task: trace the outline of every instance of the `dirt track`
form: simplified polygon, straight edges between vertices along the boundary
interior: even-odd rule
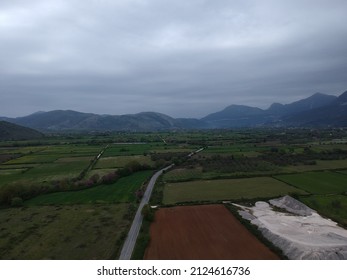
[[[161,209],[156,212],[155,220],[150,229],[151,241],[145,253],[145,259],[168,259],[166,260],[208,259],[279,259],[276,255],[254,237],[223,205],[206,205],[202,206],[185,206]]]

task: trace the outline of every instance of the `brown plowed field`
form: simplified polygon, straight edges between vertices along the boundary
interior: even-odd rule
[[[155,215],[155,219],[150,228],[151,241],[145,253],[145,259],[183,260],[194,259],[198,260],[209,259],[238,259],[242,260],[257,259],[279,259],[279,257],[270,250],[256,238],[222,205],[204,205],[202,206],[184,206],[159,209]]]

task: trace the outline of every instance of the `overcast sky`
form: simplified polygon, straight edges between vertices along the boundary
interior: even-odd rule
[[[240,104],[267,108],[274,102],[289,103],[309,96],[317,92],[338,95],[347,90],[347,0],[138,0],[0,0],[0,116],[23,116],[40,110],[69,109],[80,111],[114,115],[147,111],[156,111],[175,117],[201,117],[232,104]]]

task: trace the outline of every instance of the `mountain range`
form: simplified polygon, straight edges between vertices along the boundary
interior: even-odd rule
[[[249,127],[342,127],[347,126],[347,91],[337,97],[321,93],[317,93],[307,98],[288,104],[275,103],[265,110],[255,107],[240,105],[230,105],[221,111],[210,114],[205,117],[200,119],[178,118],[173,118],[164,114],[153,112],[144,112],[136,114],[116,115],[101,115],[89,113],[84,113],[68,110],[58,110],[46,112],[38,112],[25,117],[11,118],[1,118],[2,120],[34,129],[44,132],[93,131],[150,131],[184,129],[219,129]]]

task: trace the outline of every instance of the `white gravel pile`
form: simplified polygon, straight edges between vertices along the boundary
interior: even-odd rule
[[[265,237],[282,250],[289,259],[347,259],[347,230],[340,227],[334,222],[328,219],[323,218],[313,210],[293,198],[287,196],[282,198],[269,201],[274,205],[282,208],[291,213],[288,213],[275,211],[268,202],[258,202],[252,207],[247,207],[235,204],[243,210],[238,211],[243,218],[251,221],[251,223],[257,225]]]

